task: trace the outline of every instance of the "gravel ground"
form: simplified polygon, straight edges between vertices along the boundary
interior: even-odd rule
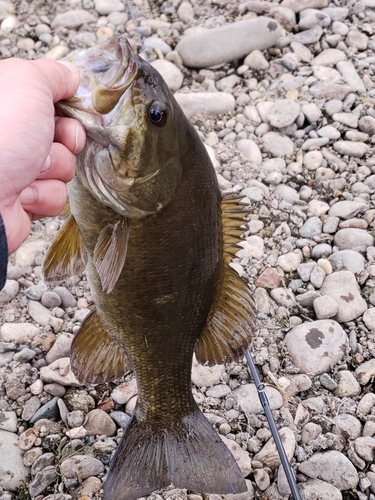
[[[375,499],[375,249],[374,245],[375,133],[375,0],[287,0],[277,1],[189,0],[132,0],[149,59],[160,70],[200,134],[212,158],[223,191],[240,191],[252,207],[242,245],[232,265],[252,289],[258,308],[258,323],[251,349],[265,383],[275,419],[296,475],[302,499]],[[84,273],[51,289],[41,281],[42,256],[62,222],[57,218],[35,223],[30,237],[10,259],[7,284],[0,294],[2,321],[0,340],[0,500],[61,500],[102,498],[102,485],[113,453],[135,405],[137,389],[131,373],[114,383],[81,387],[69,368],[69,346],[89,308],[90,294]],[[201,408],[238,460],[248,484],[248,492],[235,499],[286,499],[290,496],[286,479],[244,362],[210,368],[193,365],[194,394]],[[77,47],[89,47],[116,34],[127,34],[135,50],[141,50],[125,3],[118,0],[76,0],[51,2],[37,0],[8,3],[0,0],[0,53],[3,58],[15,56],[30,59],[45,56],[58,59]],[[205,495],[170,488],[148,499],[234,500],[234,496]]]

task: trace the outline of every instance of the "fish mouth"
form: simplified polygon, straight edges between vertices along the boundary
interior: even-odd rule
[[[78,51],[63,59],[72,63],[77,67],[80,74],[80,85],[75,95],[68,99],[59,101],[55,107],[65,115],[75,118],[90,131],[96,119],[102,126],[107,125],[106,117],[114,110],[125,92],[130,87],[136,76],[137,68],[133,53],[126,38],[121,36],[117,36],[100,45],[101,50],[95,47]]]

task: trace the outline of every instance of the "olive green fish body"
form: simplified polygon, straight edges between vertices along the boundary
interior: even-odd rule
[[[131,51],[124,37],[116,37],[109,41],[70,57],[81,73],[81,84],[76,96],[59,104],[62,113],[76,118],[86,127],[88,138],[86,148],[78,157],[76,175],[68,187],[71,213],[47,253],[43,270],[45,281],[64,279],[85,269],[95,304],[94,308],[84,321],[72,344],[71,365],[80,381],[99,383],[121,376],[130,369],[134,369],[138,390],[138,399],[133,415],[112,461],[104,489],[104,500],[133,500],[170,484],[195,491],[224,494],[245,492],[246,484],[236,461],[200,411],[193,397],[191,385],[191,368],[194,351],[199,362],[213,364],[240,359],[248,345],[254,324],[254,305],[248,288],[228,265],[238,248],[244,212],[235,196],[221,198],[215,172],[205,148],[194,128],[188,121],[159,74]]]

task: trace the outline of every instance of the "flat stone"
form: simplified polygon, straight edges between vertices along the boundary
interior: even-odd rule
[[[355,445],[354,443],[356,453],[367,462],[373,463],[374,459],[375,445],[375,438],[367,436],[365,437],[358,437],[355,441]]]
[[[277,132],[267,132],[262,138],[264,147],[273,155],[276,157],[285,156],[293,156],[294,146],[293,141],[288,137],[281,134]]]
[[[66,386],[81,387],[82,385],[76,378],[71,370],[70,363],[70,358],[60,358],[55,361],[48,366],[45,366],[40,369],[40,377],[43,382],[48,383],[57,383]]]
[[[309,104],[304,104],[301,106],[301,110],[304,115],[305,115],[306,119],[309,123],[317,122],[322,115],[321,109],[314,103],[307,103]]]
[[[252,471],[251,465],[251,461],[249,453],[241,448],[241,447],[236,441],[229,439],[222,435],[220,435],[221,439],[230,451],[234,457],[241,471],[245,477],[249,475]]]
[[[299,483],[298,487],[303,499],[330,500],[342,500],[342,495],[340,490],[327,482],[316,479],[309,479],[304,483]]]
[[[176,49],[186,66],[197,68],[202,68],[226,63],[235,60],[243,58],[255,49],[262,50],[273,46],[281,35],[281,26],[275,21],[269,18],[263,17],[236,22],[219,27],[207,30],[188,36],[183,37],[177,45]],[[251,33],[251,38],[247,35]],[[221,43],[225,39],[225,44]]]
[[[310,458],[299,466],[299,471],[311,478],[315,479],[318,478],[331,484],[341,491],[345,491],[356,487],[359,480],[358,474],[354,466],[345,455],[337,451],[332,450],[321,453],[316,453]]]
[[[15,298],[19,290],[19,283],[15,280],[13,280],[7,279],[4,286],[0,292],[0,304],[4,304],[8,302],[9,302]]]
[[[318,99],[325,99],[330,100],[335,99],[343,100],[351,91],[352,93],[352,89],[349,85],[334,84],[326,82],[319,82],[309,88],[309,93],[314,97]]]
[[[351,86],[354,91],[359,92],[365,92],[366,90],[365,86],[361,78],[358,74],[352,62],[348,61],[339,61],[336,66],[338,70],[346,82]]]
[[[17,415],[15,411],[6,411],[0,410],[0,430],[16,433],[17,431]]]
[[[256,287],[261,287],[271,289],[279,287],[281,284],[281,279],[276,269],[269,267],[271,268],[266,268],[259,276],[256,281],[255,284]]]
[[[306,238],[311,238],[321,233],[322,231],[322,222],[320,218],[318,217],[310,217],[299,229],[299,233],[301,237]]]
[[[171,62],[165,59],[158,59],[150,63],[161,75],[166,82],[168,86],[171,90],[173,92],[177,91],[181,86],[184,78],[183,74],[177,66]]]
[[[298,43],[300,43],[304,45],[308,45],[313,44],[320,40],[322,36],[323,32],[323,28],[321,26],[317,25],[310,29],[303,31],[300,32],[294,35],[294,41]]]
[[[310,29],[315,26],[318,25],[322,27],[327,27],[331,24],[331,20],[329,16],[319,10],[315,9],[306,9],[301,11],[298,25],[300,30]]]
[[[326,276],[321,291],[323,295],[329,296],[337,302],[338,306],[338,312],[335,318],[337,322],[346,322],[351,321],[362,315],[367,308],[366,302],[362,297],[354,274],[349,271],[338,271]]]
[[[335,433],[342,433],[346,436],[349,436],[349,439],[353,440],[357,438],[361,435],[362,429],[362,425],[359,419],[352,415],[343,413],[344,414],[338,414],[335,419]],[[339,375],[341,372],[338,372]]]
[[[33,424],[38,421],[43,419],[56,420],[59,418],[60,414],[58,406],[58,402],[59,398],[55,396],[52,400],[40,407],[30,419],[30,423]]]
[[[76,307],[77,303],[77,301],[72,294],[67,288],[62,286],[58,286],[53,289],[53,292],[57,293],[60,296],[61,300],[62,306],[64,309],[68,308],[72,308]]]
[[[361,393],[361,389],[360,385],[354,376],[353,373],[347,370],[342,370],[337,373],[337,378],[338,386],[334,394],[340,397],[353,397],[357,396]]]
[[[287,7],[291,9],[296,13],[300,12],[306,9],[312,8],[316,9],[320,9],[328,6],[328,0],[284,0],[280,3],[283,7]]]
[[[15,433],[0,429],[0,450],[1,456],[7,458],[0,461],[0,485],[4,490],[14,492],[20,487],[20,481],[27,482],[30,469],[24,465],[23,461],[22,452],[18,445],[18,437]]]
[[[335,216],[339,217],[343,219],[350,219],[362,212],[364,212],[368,204],[359,202],[346,200],[344,201],[339,201],[333,205],[330,209],[328,213],[329,216]]]
[[[195,115],[201,115],[209,117],[215,117],[219,114],[224,114],[234,110],[235,106],[235,99],[232,94],[224,92],[198,92],[194,93],[176,93],[174,96],[188,118],[191,118]]]
[[[346,56],[345,53],[337,49],[325,49],[316,56],[311,62],[312,66],[318,65],[327,66],[334,66],[340,61],[346,60]]]
[[[342,250],[337,252],[336,252],[329,256],[329,260],[332,265],[333,271],[347,270],[355,274],[360,275],[364,271],[365,267],[366,260],[363,255],[356,251],[352,250]]]
[[[72,10],[56,15],[54,19],[52,20],[51,25],[52,31],[60,28],[72,28],[81,26],[83,24],[89,23],[96,22],[97,18],[92,14],[86,10],[80,9]]]
[[[259,148],[257,144],[253,141],[249,139],[242,139],[236,142],[237,149],[241,152],[245,159],[256,165],[261,165],[262,161],[262,156]]]
[[[338,141],[333,144],[334,149],[339,153],[343,155],[346,155],[360,158],[366,154],[369,151],[370,147],[366,144],[362,142],[342,141]]]
[[[262,53],[261,51],[256,49],[251,52],[244,60],[244,64],[253,69],[264,70],[268,69],[269,65],[269,63]]]
[[[260,452],[255,455],[253,459],[260,461],[265,467],[269,467],[273,469],[277,468],[281,463],[279,455],[273,438],[271,438],[265,445]],[[286,455],[290,461],[293,456],[294,452],[296,443],[296,439],[294,433],[290,428],[286,427],[281,427],[278,432],[284,447]]]
[[[375,376],[375,359],[370,359],[370,360],[363,363],[356,368],[355,372],[358,380],[361,385],[365,385],[368,383],[371,378]]]
[[[346,126],[353,128],[357,128],[358,124],[358,117],[351,113],[335,113],[332,117],[334,121],[336,121]]]
[[[51,465],[46,467],[37,473],[29,485],[29,492],[34,498],[39,495],[47,489],[47,487],[56,481],[58,477],[58,474],[55,465]]]
[[[101,15],[105,16],[113,12],[120,12],[124,11],[125,8],[123,2],[119,0],[94,0],[94,4],[95,8],[99,15]]]
[[[58,359],[63,358],[70,356],[70,352],[72,343],[74,336],[69,333],[63,332],[58,335],[55,342],[49,351],[46,356],[46,361],[47,365],[49,365]]]
[[[62,475],[66,478],[77,478],[81,481],[86,478],[91,476],[95,476],[102,473],[104,470],[104,466],[101,461],[91,456],[87,455],[78,455],[66,459],[62,462],[60,467]]]
[[[279,305],[283,307],[292,307],[296,305],[296,300],[294,295],[292,291],[284,288],[283,287],[279,287],[272,290],[271,290],[270,294],[272,299]]]
[[[36,326],[29,323],[4,323],[1,327],[0,331],[1,337],[5,342],[14,342],[19,344],[23,344],[27,343],[35,338],[39,334],[39,330]]]
[[[259,400],[258,392],[255,384],[244,384],[233,391],[234,394],[239,404],[245,413],[249,413],[256,414],[261,413],[263,410],[262,406]],[[281,408],[283,401],[282,397],[279,391],[274,388],[270,386],[266,386],[265,391],[270,404],[270,409],[275,410]]]
[[[87,432],[87,435],[99,435],[112,436],[116,435],[116,426],[114,422],[111,418],[107,413],[100,409],[96,409],[89,412],[83,425]]]
[[[295,122],[300,112],[300,105],[296,101],[289,99],[277,99],[273,104],[269,111],[268,116],[269,123],[276,128],[283,128],[288,126]]]
[[[341,250],[354,250],[358,252],[364,253],[368,247],[374,246],[374,237],[365,230],[354,228],[345,228],[339,230],[335,235],[334,240],[334,244]]]
[[[339,324],[335,321],[326,319],[302,324],[294,328],[288,332],[285,338],[285,342],[294,365],[299,369],[300,373],[320,374],[327,371],[342,359],[346,352],[348,342],[346,334]]]

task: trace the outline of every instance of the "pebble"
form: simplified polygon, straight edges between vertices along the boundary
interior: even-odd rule
[[[35,265],[35,261],[37,254],[44,252],[47,247],[47,242],[42,240],[37,240],[39,241],[25,242],[18,248],[15,254],[15,261],[16,265],[22,268]]]
[[[352,87],[353,91],[360,92],[365,92],[366,90],[365,86],[362,80],[358,74],[353,64],[349,61],[339,61],[336,66],[341,75],[348,84]]]
[[[334,244],[341,250],[354,250],[358,252],[364,253],[368,247],[374,246],[374,237],[365,230],[354,228],[345,228],[339,230],[334,237]]]
[[[347,59],[345,53],[337,49],[325,49],[312,59],[311,64],[312,66],[316,65],[327,66],[331,66],[335,65],[340,61]]]
[[[52,20],[51,25],[52,31],[61,28],[72,28],[81,26],[83,24],[89,23],[96,22],[96,17],[90,13],[86,10],[80,9],[76,9],[59,14]]]
[[[348,414],[338,414],[335,420],[335,426],[337,431],[344,433],[344,435],[349,437],[349,439],[353,440],[357,438],[361,435],[362,428],[362,424],[357,418],[352,415]],[[340,397],[345,397],[344,395]]]
[[[234,390],[233,393],[237,400],[239,404],[245,413],[253,413],[257,414],[263,411],[255,384],[245,384],[240,387]],[[269,401],[270,407],[273,411],[282,407],[283,401],[282,397],[279,391],[274,388],[270,386],[266,386],[265,392]]]
[[[28,323],[6,323],[1,326],[0,330],[1,338],[6,342],[14,342],[18,344],[24,344],[34,339],[39,333],[39,329],[35,325]]]
[[[154,61],[153,60],[152,65],[162,76],[171,90],[173,92],[177,91],[182,86],[184,76],[180,69],[176,65],[169,61],[165,59],[158,59]]]
[[[364,312],[363,316],[363,320],[366,326],[369,330],[375,330],[375,308],[371,308]]]
[[[59,418],[60,414],[58,406],[58,397],[54,397],[52,400],[45,404],[36,411],[30,419],[30,423],[33,424],[39,420],[44,419],[49,419],[53,420]]]
[[[281,463],[279,455],[273,438],[271,438],[265,445],[260,452],[255,455],[254,459],[259,461],[266,467],[273,469],[277,468]],[[295,450],[296,442],[295,436],[293,432],[290,428],[286,427],[281,427],[278,432],[284,447],[287,458],[291,460]]]
[[[300,227],[299,232],[300,236],[304,238],[311,238],[316,235],[320,234],[322,231],[322,222],[320,218],[318,217],[311,217]]]
[[[235,441],[227,438],[227,437],[220,435],[220,437],[224,443],[228,448],[231,452],[235,459],[244,476],[245,477],[249,475],[252,471],[251,464],[251,460],[248,452],[242,449],[240,445]]]
[[[72,294],[66,287],[58,286],[53,289],[53,292],[57,293],[60,297],[62,306],[64,309],[68,308],[72,308],[76,307],[77,303],[77,301]]]
[[[369,381],[371,377],[375,376],[375,359],[371,359],[371,360],[365,362],[356,368],[355,373],[360,384],[362,385],[366,385]]]
[[[241,152],[245,159],[256,165],[261,165],[262,161],[262,155],[258,146],[255,142],[249,139],[242,139],[236,142],[237,149]]]
[[[180,4],[180,5],[177,10],[177,15],[182,22],[188,23],[193,20],[194,16],[194,11],[193,7],[190,2],[186,1],[185,1]]]
[[[292,140],[288,137],[281,134],[277,132],[268,132],[262,136],[263,145],[270,153],[276,157],[288,156],[292,156],[294,150],[294,146]]]
[[[325,279],[321,291],[324,296],[329,296],[337,302],[338,306],[338,312],[335,318],[337,322],[344,323],[352,320],[363,314],[367,307],[366,301],[361,297],[359,288],[356,279],[352,272],[348,271],[337,271],[325,277]]]
[[[105,16],[113,12],[122,12],[125,8],[123,3],[119,0],[94,0],[94,6],[99,15],[101,15]]]
[[[68,479],[72,478],[76,478],[81,481],[91,476],[94,476],[100,474],[104,471],[104,466],[101,461],[91,456],[87,455],[77,455],[74,457],[65,459],[61,464],[61,472],[64,477]]]
[[[260,50],[255,49],[245,58],[244,63],[246,65],[250,68],[253,69],[261,70],[265,70],[269,68],[269,63],[264,56]]]
[[[338,397],[355,397],[361,393],[361,388],[358,382],[354,376],[350,371],[346,370],[338,371],[337,378],[338,386],[335,393]]]
[[[322,36],[323,32],[323,28],[321,26],[317,25],[307,30],[303,31],[302,31],[294,35],[294,41],[301,44],[306,45],[310,45],[315,43],[319,41]]]
[[[329,261],[332,265],[333,270],[336,271],[343,270],[341,269],[347,270],[354,274],[360,275],[364,270],[366,261],[362,254],[356,251],[352,250],[342,250],[337,252],[336,252],[329,256]]]
[[[4,304],[9,302],[13,300],[16,296],[18,294],[19,288],[19,284],[16,280],[7,279],[3,288],[0,292],[0,304]]]
[[[319,479],[308,479],[305,483],[299,484],[300,492],[303,500],[315,499],[320,500],[324,500],[329,498],[331,500],[342,500],[342,495],[340,490],[333,485]]]
[[[192,371],[192,382],[198,387],[208,387],[213,386],[217,384],[221,381],[222,376],[225,371],[225,367],[222,365],[215,365],[211,367],[209,366],[200,365],[194,356],[193,360]]]
[[[270,109],[268,113],[268,120],[271,125],[276,128],[283,128],[288,126],[292,124],[296,120],[299,115],[300,111],[300,105],[296,101],[289,99],[279,99],[274,102]]]
[[[82,426],[87,430],[87,435],[99,435],[112,436],[116,435],[116,426],[110,416],[102,410],[96,409],[91,411],[87,414],[86,419]]]
[[[15,433],[17,432],[17,415],[15,411],[6,411],[0,410],[0,430],[7,431]]]
[[[191,118],[195,115],[202,115],[206,117],[215,117],[220,114],[227,113],[234,110],[235,106],[235,100],[232,94],[224,92],[198,92],[194,93],[176,93],[174,96],[188,118]]]
[[[15,492],[19,486],[21,481],[26,482],[29,476],[29,467],[24,466],[22,455],[22,451],[18,445],[18,437],[15,433],[0,429],[0,452],[2,457],[6,457],[6,461],[1,464],[0,471],[0,486],[7,491]]]
[[[342,140],[334,143],[333,148],[339,153],[343,155],[347,155],[352,157],[356,157],[360,158],[366,154],[369,150],[369,146],[363,142],[343,141]]]
[[[346,351],[348,343],[345,332],[337,322],[329,319],[323,319],[299,325],[288,332],[285,338],[285,343],[288,349],[293,364],[299,369],[300,373],[321,374],[327,371],[338,363],[343,357]]]
[[[49,351],[46,356],[46,361],[48,365],[61,358],[65,358],[69,356],[73,339],[73,334],[63,332],[58,335],[55,342]]]
[[[70,358],[60,358],[55,361],[48,366],[43,366],[40,370],[40,376],[41,380],[45,383],[57,383],[64,386],[68,386],[79,387],[83,385],[80,384],[71,370],[70,363]]]
[[[265,17],[259,17],[256,19],[252,19],[241,21],[204,31],[188,36],[183,37],[177,44],[176,49],[182,59],[184,65],[196,68],[202,68],[224,63],[243,58],[255,49],[262,50],[273,46],[281,35],[281,27],[277,22]],[[249,32],[253,33],[251,37],[247,36]],[[221,42],[225,39],[225,45]]]

